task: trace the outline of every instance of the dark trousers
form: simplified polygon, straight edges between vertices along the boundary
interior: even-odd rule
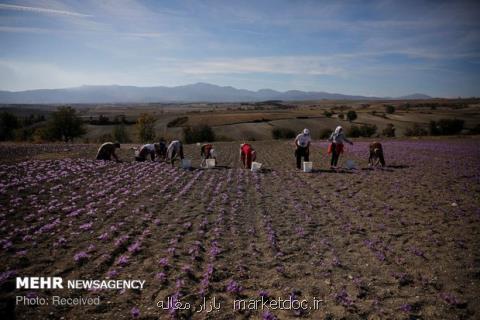
[[[296,160],[296,164],[298,169],[301,169],[301,160],[303,156],[305,162],[308,162],[309,160],[309,149],[305,147],[297,147],[296,152],[295,150]]]
[[[111,159],[111,157],[107,155],[101,154],[102,155],[98,155],[96,158],[96,160],[101,160],[110,161]]]
[[[331,166],[337,166],[337,165],[339,158],[340,154],[338,153],[336,144],[334,143],[332,143],[332,149],[331,147],[332,153],[331,162]]]

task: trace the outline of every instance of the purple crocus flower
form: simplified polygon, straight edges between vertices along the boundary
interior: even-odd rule
[[[103,241],[108,239],[108,237],[109,237],[107,232],[104,233],[97,237],[99,238],[96,238]]]
[[[161,258],[159,262],[160,265],[165,269],[167,269],[169,266],[169,261],[167,257],[163,257],[165,258]]]
[[[412,305],[408,304],[403,304],[400,308],[401,311],[408,313],[412,312],[413,308]]]
[[[129,259],[127,255],[123,255],[119,257],[117,261],[117,264],[121,266],[126,266],[128,263]]]
[[[129,252],[134,254],[139,252],[141,250],[141,246],[139,241],[137,241],[135,242],[127,248]]]
[[[83,231],[87,231],[91,229],[93,224],[94,223],[89,222],[91,223],[86,223],[79,226],[79,229]]]
[[[90,256],[84,251],[80,251],[82,252],[79,252],[74,255],[74,259],[76,263],[80,264],[86,261]]]
[[[264,313],[263,311],[262,318],[264,320],[276,320],[278,319],[274,314],[269,311],[265,311]]]
[[[345,288],[344,288],[337,293],[336,293],[334,297],[336,302],[341,304],[345,306],[349,306],[352,305],[353,302],[349,296]]]
[[[440,298],[446,303],[452,306],[458,306],[462,304],[462,302],[454,295],[451,293],[444,292],[440,293]]]
[[[269,298],[269,293],[267,291],[263,290],[259,291],[259,296],[265,299]]]
[[[0,284],[7,280],[16,276],[17,275],[17,271],[13,270],[7,270],[9,271],[1,272],[0,275]]]
[[[131,310],[131,314],[133,318],[138,318],[140,315],[140,311],[137,307],[133,307]]]
[[[118,271],[114,269],[112,269],[107,272],[107,276],[110,278],[114,277],[118,275]]]
[[[236,281],[232,280],[230,280],[226,288],[227,292],[233,293],[235,294],[239,294],[243,289]]]
[[[166,274],[163,272],[159,272],[155,275],[155,279],[162,283],[166,281]]]

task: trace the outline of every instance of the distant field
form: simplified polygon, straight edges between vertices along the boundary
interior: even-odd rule
[[[463,119],[467,129],[480,125],[480,105],[478,100],[452,100],[434,99],[430,100],[406,101],[311,101],[274,103],[214,104],[205,103],[191,104],[85,105],[74,105],[85,122],[103,115],[112,120],[120,115],[133,122],[142,113],[151,113],[158,119],[155,126],[158,137],[162,136],[168,139],[182,138],[182,129],[186,126],[210,125],[221,140],[263,140],[272,138],[272,129],[277,128],[287,128],[298,132],[306,127],[310,129],[314,138],[319,138],[321,133],[341,125],[347,129],[352,125],[368,124],[377,126],[379,134],[389,123],[395,126],[397,136],[403,136],[406,130],[416,124],[426,127],[431,120],[448,119]],[[99,142],[108,138],[113,129],[113,125],[87,125],[87,134],[78,142]],[[53,106],[30,106],[4,106],[3,110],[9,110],[21,116],[38,113],[46,115],[57,107]],[[346,114],[350,110],[354,110],[359,117],[351,123],[338,117],[340,113]],[[168,123],[180,117],[188,117],[188,120],[178,125],[169,127]],[[129,125],[126,130],[134,143],[137,139],[134,126]],[[385,105],[393,105],[396,109],[393,114],[385,114]],[[332,117],[326,117],[325,111],[333,112]]]

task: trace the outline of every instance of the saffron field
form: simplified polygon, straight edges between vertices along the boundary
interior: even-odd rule
[[[133,151],[123,146],[120,153],[123,163],[94,161],[97,145],[0,145],[0,293],[2,314],[13,314],[19,319],[277,319],[478,319],[480,315],[480,138],[446,138],[426,140],[392,140],[383,142],[387,167],[374,169],[367,167],[368,141],[357,141],[341,156],[340,165],[350,158],[356,162],[358,169],[330,171],[326,142],[313,142],[311,152],[315,172],[306,173],[296,170],[291,142],[252,142],[265,169],[258,174],[241,169],[238,162],[238,143],[217,143],[220,168],[185,170],[162,163],[133,163]],[[15,276],[58,276],[67,279],[139,279],[147,281],[143,290],[15,290]],[[322,300],[316,308],[289,310],[233,310],[233,299],[290,299]],[[36,306],[14,305],[16,295],[48,297],[55,295],[66,297],[101,297],[99,306]],[[214,297],[222,305],[219,310],[208,313],[190,309],[158,308],[157,301],[167,301],[167,297],[194,306]],[[185,154],[199,166],[199,147],[188,145]]]

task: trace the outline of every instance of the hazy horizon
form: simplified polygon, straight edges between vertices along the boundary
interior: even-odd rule
[[[340,2],[336,1],[247,1],[239,3],[220,1],[59,1],[0,1],[0,90],[17,91],[40,89],[70,88],[85,85],[125,85],[141,87],[178,86],[201,82],[255,91],[266,88],[278,91],[298,90],[381,97],[395,97],[417,93],[438,97],[480,96],[480,24],[478,17],[480,3],[473,1],[417,1],[413,2],[371,1]]]

